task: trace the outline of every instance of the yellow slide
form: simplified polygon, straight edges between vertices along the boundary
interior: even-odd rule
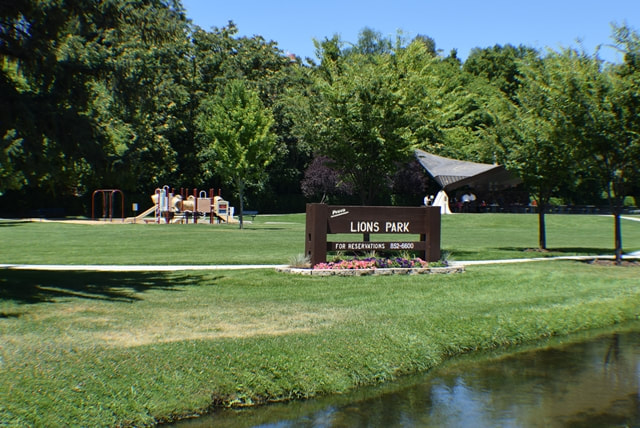
[[[156,206],[154,205],[140,214],[138,216],[125,218],[124,223],[135,223],[139,221],[141,221],[147,216],[150,214],[154,213],[156,209]]]

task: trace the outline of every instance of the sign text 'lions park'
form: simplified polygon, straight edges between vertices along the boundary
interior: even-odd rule
[[[328,251],[410,251],[420,253],[422,258],[427,261],[438,261],[440,257],[440,240],[441,218],[440,207],[386,207],[364,206],[334,206],[322,204],[307,204],[306,213],[305,255],[309,257],[312,265],[325,262]],[[418,235],[418,240],[396,240],[370,241],[370,234],[399,234]],[[333,234],[362,234],[362,241],[342,240],[328,241],[327,236]]]

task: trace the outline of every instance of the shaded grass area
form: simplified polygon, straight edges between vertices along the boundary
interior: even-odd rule
[[[106,224],[94,225],[63,223],[0,221],[2,263],[39,264],[283,264],[304,251],[304,214],[294,214],[279,216],[259,216],[243,230],[234,225],[182,225]],[[548,252],[532,254],[529,250],[537,248],[538,238],[537,216],[522,214],[462,214],[442,217],[442,249],[457,260],[479,260],[561,255],[590,255],[613,254],[613,218],[609,216],[569,215],[547,215],[547,232]],[[623,244],[625,252],[640,250],[640,221],[622,220]],[[384,240],[386,235],[372,235],[372,240]],[[349,240],[358,240],[360,235],[352,235]]]
[[[85,426],[142,425],[209,410],[214,406],[238,406],[343,392],[433,368],[449,357],[481,349],[491,349],[640,319],[638,269],[555,261],[547,263],[468,267],[465,274],[382,277],[300,277],[276,273],[270,270],[248,271],[128,273],[50,272],[0,270],[0,420],[9,424],[42,426],[81,425]]]
[[[139,299],[137,293],[156,288],[172,289],[171,285],[167,283],[166,277],[152,273],[119,273],[115,272],[106,274],[97,272],[78,272],[70,271],[66,272],[18,271],[6,270],[0,280],[0,299],[13,301],[17,303],[28,304],[54,302],[61,298],[79,297],[80,298],[118,302],[131,302]]]

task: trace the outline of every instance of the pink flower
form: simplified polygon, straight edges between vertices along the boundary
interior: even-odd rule
[[[409,260],[399,258],[393,259],[382,259],[370,258],[361,260],[356,258],[352,259],[342,260],[336,262],[320,263],[314,266],[314,269],[343,269],[347,270],[362,269],[371,269],[393,267],[408,267],[412,268],[417,267],[424,268],[428,268],[428,263],[420,258],[417,258]]]

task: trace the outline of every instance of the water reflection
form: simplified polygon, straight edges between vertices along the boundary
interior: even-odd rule
[[[283,428],[288,427],[580,427],[607,426],[640,426],[640,331],[617,333],[577,343],[480,360],[476,357],[460,359],[431,374],[416,379],[409,385],[365,390],[348,397],[335,397],[241,411],[225,411],[181,425],[191,427],[205,426],[238,427],[258,426]]]

